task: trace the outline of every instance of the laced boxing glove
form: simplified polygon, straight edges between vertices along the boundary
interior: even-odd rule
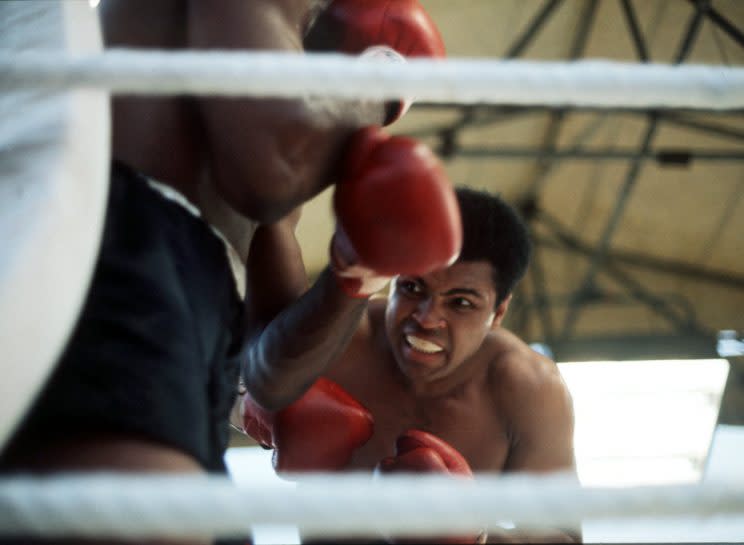
[[[333,0],[319,16],[305,42],[306,49],[332,50],[404,63],[406,57],[444,57],[446,53],[444,43],[437,27],[418,0]],[[412,100],[408,99],[390,104],[384,124],[389,124],[400,118],[410,107]]]
[[[257,404],[249,394],[245,395],[242,405],[243,427],[245,432],[265,447],[274,449],[273,465],[276,472],[329,471],[342,469],[349,462],[354,451],[365,443],[371,437],[373,429],[373,419],[369,411],[340,386],[331,380],[321,377],[313,385],[301,398],[283,409],[275,412],[265,410]]]
[[[381,460],[375,469],[376,473],[381,474],[399,472],[427,472],[442,473],[459,476],[466,478],[473,478],[473,473],[467,461],[455,448],[445,441],[432,434],[419,430],[408,430],[396,439],[395,456],[387,457]],[[423,542],[452,543],[485,543],[486,535],[484,531],[480,533],[466,536],[440,537],[433,539],[428,538]],[[417,540],[393,540],[397,543],[417,543]]]
[[[462,228],[459,208],[454,190],[448,180],[440,161],[428,147],[412,138],[388,135],[378,127],[367,127],[356,132],[348,143],[340,181],[336,185],[333,201],[338,227],[331,244],[331,264],[339,279],[341,287],[351,296],[365,297],[381,288],[389,277],[399,274],[422,275],[451,264],[458,257],[462,242]]]

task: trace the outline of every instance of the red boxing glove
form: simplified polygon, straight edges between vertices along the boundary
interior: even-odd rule
[[[316,24],[323,26],[322,30],[335,39],[335,50],[355,54],[361,53],[372,46],[388,46],[400,54],[407,57],[423,56],[428,57],[444,57],[446,53],[442,38],[436,26],[418,0],[333,0],[320,16]]]
[[[373,420],[371,413],[335,382],[321,376],[300,399],[281,410],[274,412],[265,410],[256,403],[249,394],[245,395],[242,405],[244,431],[259,442],[262,446],[274,449],[273,467],[278,472],[323,471],[339,470],[348,464],[354,451],[366,442],[372,436]]]
[[[354,54],[360,54],[404,63],[404,57],[444,57],[446,53],[444,43],[437,27],[418,0],[333,0],[317,19],[310,35],[322,37],[322,44],[312,39],[306,40],[306,48],[329,49]],[[411,105],[412,100],[403,100],[393,106],[388,113],[385,124],[389,124],[401,117]]]
[[[337,225],[331,244],[330,252],[331,262],[331,268],[335,274],[339,285],[347,296],[355,298],[366,298],[383,289],[390,280],[390,276],[381,275],[369,268],[359,264],[359,258],[343,228]]]
[[[340,273],[348,272],[349,263],[380,276],[391,276],[402,274],[419,276],[449,265],[457,259],[462,245],[462,229],[460,213],[455,193],[439,160],[427,146],[411,138],[388,135],[377,126],[358,130],[352,137],[346,151],[345,164],[334,194],[334,209],[342,236],[333,238],[332,255],[347,238],[351,250],[346,251],[346,268]],[[342,285],[349,279],[340,274]]]
[[[440,472],[473,478],[473,474],[467,461],[457,450],[448,443],[434,435],[420,430],[413,429],[402,434],[396,441],[396,455],[392,457],[387,457],[380,461],[376,470],[382,473],[397,472]]]
[[[448,443],[434,435],[416,429],[407,431],[396,439],[395,457],[387,457],[380,461],[375,471],[379,473],[410,472],[429,472],[450,474],[472,479],[473,475],[470,466],[463,456],[453,447]],[[411,540],[394,540],[395,543],[446,543],[451,544],[484,543],[487,536],[485,532],[467,536],[439,537],[435,539],[427,538],[423,541]]]

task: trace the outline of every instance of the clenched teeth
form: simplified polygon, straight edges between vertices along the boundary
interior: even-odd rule
[[[406,335],[405,338],[407,343],[414,349],[428,354],[432,354],[440,352],[444,349],[434,343],[410,335]]]

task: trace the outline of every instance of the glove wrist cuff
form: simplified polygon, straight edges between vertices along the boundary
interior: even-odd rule
[[[376,275],[363,267],[357,265],[345,266],[341,266],[332,249],[331,258],[330,269],[336,281],[336,283],[346,296],[360,300],[367,299],[379,291],[383,289],[390,279],[389,277]]]

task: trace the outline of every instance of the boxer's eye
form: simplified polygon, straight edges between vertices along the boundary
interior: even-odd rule
[[[469,300],[463,297],[457,297],[450,300],[450,303],[454,308],[464,310],[475,308],[475,305]]]

